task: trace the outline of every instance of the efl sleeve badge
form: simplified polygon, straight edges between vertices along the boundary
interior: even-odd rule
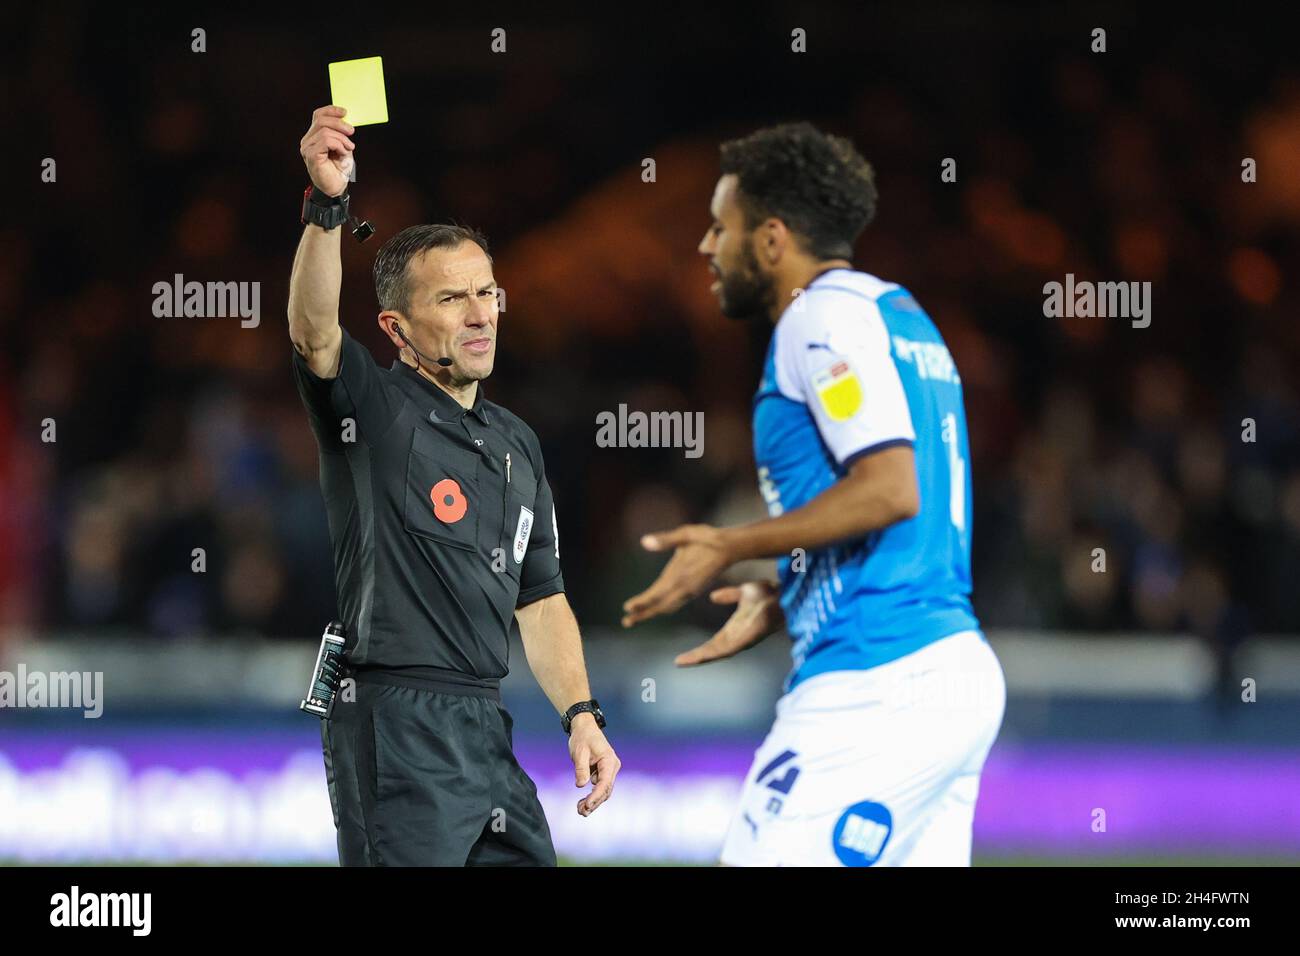
[[[838,359],[834,364],[816,373],[813,378],[813,387],[824,411],[832,421],[841,422],[846,421],[854,416],[862,406],[863,398],[861,383],[852,365],[846,359]]]

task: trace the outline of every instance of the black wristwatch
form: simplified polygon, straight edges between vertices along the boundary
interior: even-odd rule
[[[561,717],[561,723],[566,735],[571,733],[572,720],[581,713],[591,713],[594,717],[599,728],[603,729],[606,725],[606,719],[596,699],[592,699],[574,704]]]
[[[350,197],[347,188],[339,197],[331,197],[321,191],[313,185],[304,191],[301,219],[302,225],[313,223],[327,230],[331,230],[347,222],[349,218]]]

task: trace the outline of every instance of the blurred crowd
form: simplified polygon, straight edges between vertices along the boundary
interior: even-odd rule
[[[765,122],[801,116],[853,138],[877,169],[881,212],[858,246],[859,267],[910,288],[944,333],[964,379],[973,455],[975,606],[985,626],[1195,633],[1228,647],[1248,633],[1300,633],[1300,398],[1296,391],[1300,200],[1300,73],[1279,69],[1246,75],[1231,65],[1259,55],[1232,37],[1151,47],[1142,60],[1104,60],[1085,51],[1006,55],[995,67],[932,51],[924,69],[911,63],[922,25],[895,23],[900,50],[878,49],[876,69],[847,71],[850,51],[810,52],[808,67],[758,81],[749,98],[699,97],[697,83],[724,66],[741,76],[763,30],[734,33],[727,49],[711,50],[707,31],[678,37],[676,77],[645,74],[671,54],[652,45],[623,57],[593,27],[541,30],[532,51],[522,30],[505,65],[459,52],[439,74],[408,30],[369,37],[386,58],[392,123],[360,130],[354,204],[381,232],[363,247],[345,239],[343,322],[385,368],[396,356],[377,329],[369,266],[382,239],[411,222],[456,218],[487,230],[507,300],[488,396],[522,415],[540,434],[557,503],[568,593],[586,627],[616,624],[621,601],[650,582],[663,559],[638,551],[639,534],[687,521],[736,522],[762,516],[749,443],[749,409],[766,335],[718,316],[695,245],[706,226],[719,140]],[[45,632],[142,631],[161,639],[243,634],[314,637],[333,612],[333,576],[313,439],[292,384],[283,309],[304,176],[295,150],[312,108],[325,102],[324,61],[353,54],[287,43],[294,27],[212,29],[210,49],[237,45],[241,56],[194,58],[185,42],[145,33],[105,50],[92,13],[82,21],[39,21],[30,53],[7,79],[13,95],[40,88],[46,112],[27,154],[58,158],[58,182],[22,186],[32,227],[0,222],[0,626]],[[188,279],[262,282],[260,325],[241,329],[239,319],[154,318],[151,287],[179,272]],[[705,451],[597,448],[595,415],[624,403],[631,409],[705,411]],[[1150,328],[1119,319],[1044,318],[1043,284],[1076,278],[1153,283]],[[148,43],[122,90],[94,87],[97,68]],[[957,182],[940,181],[942,158],[957,159]],[[1257,182],[1242,182],[1244,158],[1256,160]],[[707,624],[717,611],[697,607],[684,613]]]

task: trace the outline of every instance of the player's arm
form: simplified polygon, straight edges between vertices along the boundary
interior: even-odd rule
[[[808,550],[859,537],[917,515],[920,503],[913,448],[915,436],[905,393],[891,354],[888,334],[878,312],[863,314],[860,302],[824,294],[778,333],[774,363],[777,386],[786,397],[805,404],[814,418],[820,437],[841,471],[840,478],[814,499],[777,517],[734,528],[689,525],[643,537],[642,544],[648,551],[676,550],[652,587],[625,602],[624,627],[670,612],[701,593],[724,570],[736,561],[760,557],[788,557],[797,549]]]
[[[339,321],[339,303],[342,274],[340,251],[341,228],[327,230],[309,223],[304,229],[293,264],[290,282],[288,308],[289,331],[293,345],[315,375],[325,380],[338,375],[342,336]],[[311,126],[300,142],[300,152],[312,183],[324,193],[336,197],[345,191],[353,159],[352,126],[343,120],[346,110],[326,105],[313,113]]]
[[[575,703],[591,699],[578,624],[563,592],[542,598],[517,609],[516,616],[528,664],[538,683],[558,712],[562,714]],[[621,763],[592,714],[584,713],[575,717],[571,725],[570,753],[575,769],[575,785],[580,788],[592,783],[593,790],[577,803],[579,815],[588,816],[610,797]]]
[[[718,529],[722,548],[730,563],[748,559],[788,556],[797,548],[809,550],[856,538],[918,515],[920,504],[913,448],[909,445],[896,445],[861,457],[852,463],[847,474],[805,505],[777,517],[737,527]]]
[[[726,529],[705,525],[689,525],[644,536],[641,544],[649,551],[675,550],[674,555],[652,587],[625,602],[622,623],[626,628],[656,615],[671,613],[702,592],[723,570],[744,559],[788,557],[797,549],[810,550],[860,536],[915,516],[920,509],[913,451],[910,445],[896,445],[860,457],[851,463],[847,474],[805,505],[780,516]]]

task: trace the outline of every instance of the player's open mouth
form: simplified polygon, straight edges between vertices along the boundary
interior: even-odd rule
[[[463,348],[474,354],[485,354],[492,348],[492,340],[488,338],[478,338],[480,339],[469,340],[463,344]]]

